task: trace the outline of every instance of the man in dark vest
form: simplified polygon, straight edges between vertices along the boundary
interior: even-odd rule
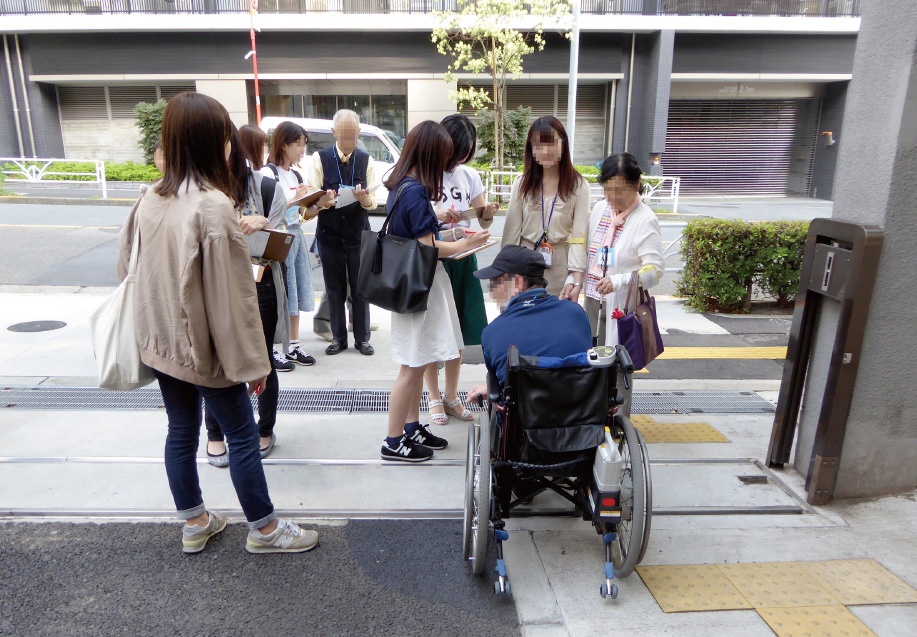
[[[336,143],[331,147],[314,153],[307,180],[311,188],[336,191],[338,198],[336,207],[325,209],[319,214],[316,235],[321,260],[330,315],[333,338],[325,353],[334,356],[347,348],[347,315],[345,307],[349,283],[352,290],[357,289],[362,233],[368,226],[368,211],[376,207],[374,195],[368,190],[376,185],[373,159],[367,152],[357,149],[360,128],[358,114],[349,110],[340,110],[334,116],[332,130]],[[369,342],[370,334],[369,305],[355,294],[352,297],[352,312],[355,349],[366,356],[375,352]]]

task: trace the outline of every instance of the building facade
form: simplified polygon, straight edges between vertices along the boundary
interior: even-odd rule
[[[581,0],[581,10],[574,162],[591,165],[611,152],[632,151],[648,173],[681,176],[683,194],[803,195],[830,199],[841,123],[859,27],[859,0]],[[132,107],[139,102],[153,102],[187,89],[219,98],[238,125],[255,121],[255,90],[251,59],[247,0],[0,0],[0,31],[4,39],[5,66],[0,72],[0,155],[142,161]],[[436,10],[453,8],[448,0],[263,0],[256,18],[259,79],[263,115],[328,118],[344,106],[360,113],[362,120],[402,137],[416,122],[443,117],[457,108],[444,77],[447,63],[430,41]],[[561,33],[546,31],[546,49],[525,59],[525,74],[508,82],[505,104],[531,106],[534,116],[552,114],[566,122],[570,43]],[[487,87],[487,78],[459,76],[458,81]]]

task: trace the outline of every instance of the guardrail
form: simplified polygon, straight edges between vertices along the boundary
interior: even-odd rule
[[[581,13],[593,15],[613,14],[665,15],[787,16],[848,17],[861,15],[860,0],[580,0]],[[59,14],[200,14],[249,13],[249,0],[0,0],[0,15]],[[260,13],[291,13],[397,14],[414,13],[426,14],[438,11],[454,11],[458,9],[457,0],[260,0],[258,8]]]
[[[671,176],[657,177],[644,177],[644,189],[643,201],[649,205],[662,204],[670,201],[672,206],[672,212],[677,214],[680,191],[680,177]],[[481,176],[485,186],[485,191],[494,199],[504,203],[509,200],[513,181],[522,173],[509,171],[478,171]],[[590,206],[604,196],[602,185],[597,183],[590,183]]]
[[[104,161],[98,160],[8,158],[0,157],[0,171],[7,179],[7,186],[17,182],[66,184],[71,185],[97,184],[101,187],[103,199],[107,199],[107,187],[105,167]],[[82,172],[75,170],[54,170],[61,167],[54,164],[91,164],[95,167],[93,172]],[[54,177],[70,177],[67,179],[59,179]]]

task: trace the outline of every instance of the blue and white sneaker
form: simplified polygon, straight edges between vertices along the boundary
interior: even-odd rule
[[[381,456],[382,460],[408,462],[423,462],[429,460],[433,457],[433,452],[431,449],[415,443],[403,435],[397,446],[393,448],[388,445],[387,441],[384,441],[381,449]]]
[[[431,433],[428,425],[422,425],[416,430],[408,438],[415,443],[434,450],[440,450],[445,448],[449,445],[446,440]]]

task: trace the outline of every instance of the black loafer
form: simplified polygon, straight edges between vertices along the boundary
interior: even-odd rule
[[[346,342],[334,340],[325,350],[326,355],[335,355],[345,350],[349,347]]]
[[[367,341],[362,343],[355,343],[355,347],[362,355],[370,356],[374,354],[374,349]]]

